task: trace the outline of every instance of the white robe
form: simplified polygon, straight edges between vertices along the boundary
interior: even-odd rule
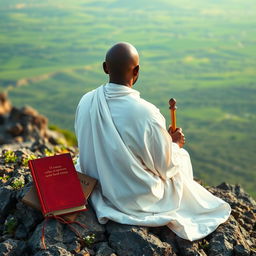
[[[216,229],[219,225],[227,220],[231,211],[230,205],[213,195],[193,180],[192,168],[189,155],[186,150],[179,148],[177,144],[172,142],[171,138],[166,129],[165,119],[154,105],[140,98],[139,92],[126,86],[108,83],[84,95],[80,101],[76,113],[75,128],[80,153],[78,162],[76,166],[77,170],[98,179],[99,185],[92,194],[91,200],[100,223],[104,224],[109,220],[125,224],[148,226],[159,226],[166,225],[180,237],[193,241],[204,237]]]

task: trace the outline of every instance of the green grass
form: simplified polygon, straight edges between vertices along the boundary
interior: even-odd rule
[[[183,127],[188,141],[186,146],[191,154],[195,175],[204,180],[208,184],[216,185],[224,180],[231,183],[241,183],[245,189],[255,196],[255,161],[256,89],[255,83],[256,77],[256,6],[253,0],[242,1],[182,0],[177,1],[161,0],[120,1],[114,0],[103,1],[87,0],[22,1],[13,0],[0,2],[0,90],[8,90],[14,105],[21,106],[28,104],[34,107],[49,118],[49,122],[55,124],[72,132],[76,105],[83,94],[108,81],[101,68],[105,53],[112,44],[118,41],[129,41],[138,48],[141,58],[141,69],[139,81],[134,88],[139,90],[144,98],[159,107],[164,116],[169,120],[168,99],[175,96],[178,102],[177,117],[179,126]],[[15,87],[23,80],[27,78],[27,86]]]

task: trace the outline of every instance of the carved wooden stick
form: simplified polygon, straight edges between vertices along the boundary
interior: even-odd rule
[[[176,108],[177,110],[176,104],[176,100],[173,98],[172,97],[169,101],[169,106],[170,104],[169,110],[170,108],[171,125],[171,131],[174,132],[176,131]]]

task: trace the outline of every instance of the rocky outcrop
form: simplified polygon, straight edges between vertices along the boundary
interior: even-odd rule
[[[28,106],[20,108],[13,107],[10,101],[5,93],[0,93],[0,145],[6,144],[26,142],[33,142],[41,140],[45,142],[49,142],[56,145],[60,140],[65,141],[64,137],[60,134],[49,130],[48,127],[48,122],[47,118],[40,114],[34,109]]]
[[[256,255],[256,205],[254,200],[248,195],[243,190],[239,185],[231,185],[224,183],[216,187],[206,187],[209,191],[227,201],[232,207],[232,214],[228,221],[217,228],[214,232],[204,239],[192,242],[179,238],[166,227],[151,228],[138,226],[125,225],[109,222],[105,225],[99,225],[94,212],[90,205],[88,211],[80,213],[76,220],[86,225],[85,229],[76,224],[71,224],[81,236],[79,237],[70,229],[69,225],[61,223],[53,219],[49,220],[45,223],[42,214],[38,211],[22,203],[21,199],[31,186],[32,180],[27,164],[27,160],[36,157],[40,157],[54,153],[55,148],[48,144],[42,144],[38,142],[4,146],[0,147],[0,255],[22,255],[26,256],[67,255],[87,256],[91,255],[100,256],[149,256],[182,255],[189,256],[194,255],[203,256],[207,255],[214,256],[235,256]],[[41,237],[43,225],[45,225],[45,238],[47,249],[42,249]],[[76,154],[76,148],[68,148],[74,158]]]
[[[9,100],[6,93],[0,93],[0,116],[10,112],[12,108],[11,102]]]

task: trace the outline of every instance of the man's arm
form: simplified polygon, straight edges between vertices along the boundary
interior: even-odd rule
[[[166,129],[163,123],[157,122],[152,122],[150,132],[146,137],[148,139],[146,145],[149,154],[143,155],[145,156],[141,158],[145,161],[145,165],[151,170],[158,173],[163,179],[167,179],[172,177],[176,174],[179,169],[178,167],[179,163],[179,148],[183,146],[185,142],[185,138],[183,132],[182,134],[182,129],[178,128],[175,132],[170,134]],[[174,144],[177,146],[175,148]]]

